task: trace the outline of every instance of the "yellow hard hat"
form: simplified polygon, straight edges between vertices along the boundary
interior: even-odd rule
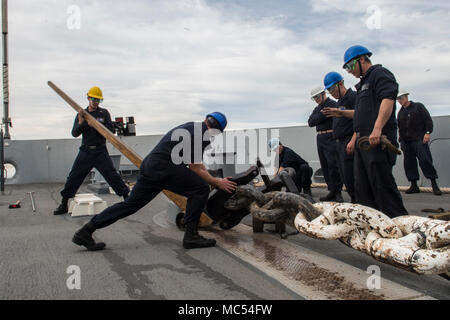
[[[89,91],[87,95],[89,97],[95,98],[103,100],[103,97],[101,89],[99,87],[93,86]]]

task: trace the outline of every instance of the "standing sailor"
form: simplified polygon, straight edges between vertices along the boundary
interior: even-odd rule
[[[370,58],[372,54],[367,48],[357,45],[349,48],[344,54],[344,69],[361,81],[356,85],[357,93],[357,101],[354,116],[354,137],[350,149],[355,149],[355,192],[356,200],[359,204],[366,205],[381,211],[392,218],[398,216],[407,214],[399,191],[392,172],[393,167],[396,161],[396,155],[386,149],[381,148],[380,141],[383,134],[393,145],[398,146],[397,137],[397,122],[395,116],[395,102],[398,91],[398,85],[393,74],[381,65],[372,65]],[[368,136],[371,148],[366,151],[354,146],[358,137]]]
[[[337,157],[336,142],[333,138],[333,122],[332,118],[328,118],[321,112],[325,107],[336,108],[337,106],[336,102],[327,97],[324,88],[322,87],[311,90],[311,99],[318,104],[309,118],[308,123],[310,127],[316,127],[317,135],[317,146],[319,158],[323,174],[328,187],[329,192],[325,197],[321,197],[319,201],[329,201],[344,202],[341,193],[342,185],[337,162]]]
[[[328,117],[333,117],[333,136],[336,140],[339,170],[343,181],[352,203],[356,203],[354,191],[354,154],[347,152],[347,147],[353,136],[353,117],[356,101],[356,93],[351,89],[347,89],[344,84],[344,80],[341,74],[334,72],[329,72],[324,79],[324,84],[325,88],[337,101],[338,108],[325,108],[321,111]]]
[[[96,168],[114,190],[116,194],[125,198],[128,196],[129,189],[115,169],[106,146],[106,139],[84,119],[83,112],[81,110],[75,119],[72,131],[72,135],[75,137],[82,135],[82,142],[79,151],[65,184],[64,188],[61,192],[62,200],[60,206],[54,211],[54,215],[60,215],[68,212],[68,200],[74,196],[86,177],[93,168]],[[108,110],[99,106],[103,99],[103,95],[101,89],[97,87],[92,87],[86,95],[90,105],[84,110],[87,112],[101,123],[113,133],[114,129]]]
[[[443,195],[437,184],[436,180],[438,176],[433,164],[432,157],[429,146],[430,138],[433,131],[433,121],[428,111],[422,103],[410,101],[408,97],[410,93],[401,89],[398,95],[398,100],[402,107],[398,114],[399,138],[404,155],[404,167],[406,175],[412,186],[405,192],[408,194],[420,192],[417,182],[419,175],[417,163],[418,158],[419,164],[425,177],[431,180],[432,189],[435,195]]]

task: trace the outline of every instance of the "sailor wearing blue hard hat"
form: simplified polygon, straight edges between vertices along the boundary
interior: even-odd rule
[[[336,72],[329,72],[324,78],[324,87],[337,101],[338,108],[323,108],[322,113],[329,117],[333,117],[333,137],[336,141],[338,161],[339,170],[343,181],[352,203],[356,202],[354,193],[353,154],[352,146],[354,146],[353,135],[353,117],[356,101],[356,92],[351,89],[347,89],[344,84],[344,80],[342,75]]]
[[[357,102],[353,119],[354,125],[354,141],[360,137],[367,136],[372,148],[366,151],[355,147],[354,165],[355,169],[355,196],[358,203],[372,207],[381,211],[390,217],[394,217],[407,214],[392,171],[394,165],[396,161],[396,155],[379,145],[383,134],[393,145],[398,146],[397,135],[397,123],[395,115],[395,103],[398,92],[398,84],[392,72],[380,65],[373,65],[370,59],[372,52],[360,44],[347,49],[344,55],[344,69],[361,81],[356,85],[357,93]]]
[[[210,189],[209,185],[228,192],[236,190],[236,183],[226,178],[212,177],[202,162],[203,152],[210,143],[209,137],[213,135],[214,131],[223,132],[227,125],[227,120],[225,114],[218,112],[214,112],[207,115],[203,122],[189,122],[174,128],[164,135],[156,146],[146,157],[141,164],[140,171],[137,181],[129,196],[124,202],[118,203],[106,209],[95,217],[75,234],[73,238],[74,243],[84,246],[89,250],[101,250],[106,246],[102,243],[95,243],[92,234],[95,230],[107,227],[118,220],[134,214],[153,199],[164,189],[187,197],[187,204],[184,219],[186,229],[183,241],[183,247],[187,249],[194,248],[202,248],[214,246],[217,241],[202,237],[197,231],[201,213],[204,209],[209,195]],[[186,144],[188,148],[178,149],[180,144]],[[198,153],[195,145],[201,146]]]

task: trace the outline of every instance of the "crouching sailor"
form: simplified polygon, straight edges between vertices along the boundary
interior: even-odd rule
[[[215,246],[216,240],[202,237],[197,231],[199,220],[208,198],[210,190],[208,184],[230,193],[236,189],[236,183],[231,181],[227,178],[213,178],[202,163],[204,150],[210,143],[210,137],[223,131],[227,124],[226,116],[219,112],[215,112],[206,116],[204,122],[189,122],[181,125],[169,131],[142,162],[137,182],[127,199],[108,208],[93,218],[75,234],[72,241],[77,245],[84,246],[91,251],[100,250],[105,247],[105,243],[96,243],[92,236],[95,230],[107,227],[117,221],[133,214],[142,208],[158,195],[164,189],[187,197],[187,204],[185,218],[186,228],[182,246],[187,249],[194,248],[202,248]]]

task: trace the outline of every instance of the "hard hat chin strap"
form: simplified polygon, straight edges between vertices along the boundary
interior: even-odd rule
[[[362,66],[360,59],[358,59],[358,63],[360,68],[360,78],[362,78],[364,76]]]
[[[341,82],[338,83],[338,87],[337,90],[338,88],[339,100],[341,100],[342,99],[341,88],[340,86]]]

